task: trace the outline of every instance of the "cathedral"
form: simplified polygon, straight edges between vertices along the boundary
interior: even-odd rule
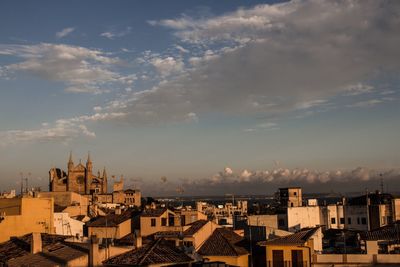
[[[90,153],[88,156],[85,167],[81,162],[75,166],[72,158],[72,154],[71,152],[67,166],[67,172],[55,167],[49,171],[49,191],[56,192],[74,192],[82,194],[91,194],[95,193],[102,194],[107,194],[107,176],[105,167],[101,176],[100,172],[98,172],[97,176],[93,174],[93,164],[90,158]]]

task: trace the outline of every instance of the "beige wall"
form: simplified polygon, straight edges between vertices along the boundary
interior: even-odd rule
[[[162,231],[172,230],[176,228],[178,231],[182,228],[178,225],[179,220],[175,220],[175,219],[179,217],[174,213],[167,210],[162,215],[158,217],[154,217],[142,216],[140,218],[140,228],[141,236],[147,236],[157,232]],[[174,221],[175,221],[173,228],[169,226],[168,213],[169,214],[174,217]],[[155,226],[151,226],[151,219],[155,219],[156,220],[156,224]],[[162,218],[166,218],[166,226],[162,226]]]
[[[320,207],[318,206],[312,206],[310,207],[305,206],[301,207],[288,207],[287,210],[287,214],[288,230],[291,231],[296,231],[306,227],[314,227],[322,224],[321,221],[321,216]]]
[[[266,226],[268,227],[277,229],[278,227],[278,216],[276,215],[250,215],[252,216],[248,216],[248,225],[257,226]]]
[[[11,236],[21,236],[32,232],[49,233],[54,233],[53,202],[52,198],[47,199],[45,198],[35,198],[23,197],[25,198],[4,199],[0,199],[0,213],[7,212],[0,224],[0,242],[8,241]],[[19,208],[20,213],[16,213]]]
[[[131,233],[131,219],[128,219],[120,224],[116,227],[88,227],[88,236],[95,235],[99,238],[111,238],[118,239],[123,237],[130,233]]]

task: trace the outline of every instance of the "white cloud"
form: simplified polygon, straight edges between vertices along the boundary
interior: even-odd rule
[[[67,27],[69,28],[64,28],[64,29],[56,33],[56,37],[60,39],[61,38],[65,37],[71,33],[76,29],[72,27]]]
[[[12,130],[0,132],[0,145],[4,146],[12,144],[18,144],[24,142],[58,142],[65,143],[80,136],[91,138],[95,138],[96,136],[95,132],[89,130],[85,124],[85,123],[111,120],[122,118],[127,114],[121,113],[106,113],[97,113],[90,115],[86,115],[65,119],[60,119],[51,124],[49,123],[42,123],[41,128],[29,130]]]
[[[363,108],[372,107],[382,103],[383,101],[384,100],[376,99],[372,99],[370,100],[362,101],[358,102],[348,105],[348,107],[352,107]]]
[[[21,58],[22,62],[11,64],[6,66],[7,72],[24,72],[51,81],[60,81],[66,84],[66,91],[78,93],[93,93],[97,94],[106,91],[100,88],[105,84],[119,82],[123,83],[131,80],[131,78],[122,76],[111,69],[120,61],[118,58],[111,58],[102,51],[89,49],[81,47],[59,44],[51,44],[43,43],[36,45],[0,45],[0,53],[4,53]]]
[[[133,123],[153,122],[186,121],[186,114],[193,112],[199,118],[204,113],[216,112],[233,115],[257,115],[274,117],[286,112],[290,112],[328,104],[330,98],[347,92],[349,84],[354,85],[352,91],[365,92],[373,89],[364,83],[374,78],[379,79],[379,73],[398,73],[399,68],[400,22],[397,18],[400,7],[392,2],[384,4],[380,1],[340,2],[309,0],[311,1],[294,1],[282,4],[270,5],[261,5],[215,17],[196,20],[187,16],[174,20],[152,21],[151,25],[162,25],[175,29],[177,35],[183,41],[195,43],[202,42],[207,53],[202,56],[196,56],[189,60],[192,64],[191,69],[183,69],[181,74],[165,79],[156,86],[139,94],[135,93],[125,102],[122,111],[129,114],[125,117]],[[160,72],[166,74],[176,68],[180,70],[184,67],[176,64],[176,58],[152,57],[153,62]],[[222,50],[211,49],[208,44],[213,43],[224,45],[228,42],[239,43]],[[370,105],[379,103],[371,100]]]
[[[359,83],[345,87],[345,95],[352,96],[360,95],[362,94],[371,93],[374,89],[374,87],[366,84],[360,83]]]
[[[169,56],[164,58],[158,57],[151,59],[151,63],[162,76],[167,76],[171,74],[178,73],[183,70],[184,66],[184,64],[182,60],[178,58],[176,59],[173,57]]]
[[[132,29],[132,27],[126,27],[126,29],[122,31],[107,31],[100,34],[100,36],[110,39],[114,39],[123,37],[131,33]]]

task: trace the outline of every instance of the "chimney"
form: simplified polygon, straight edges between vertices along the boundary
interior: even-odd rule
[[[32,233],[31,244],[31,253],[34,254],[41,252],[42,252],[42,244],[41,233],[35,232]]]
[[[101,261],[99,253],[99,241],[96,235],[92,235],[90,238],[90,242],[89,261],[89,265],[90,267],[99,266],[101,265]]]
[[[119,206],[117,206],[115,210],[115,214],[117,215],[121,215],[121,207]]]
[[[136,249],[142,247],[142,238],[140,234],[140,230],[135,230],[135,238],[134,245]]]

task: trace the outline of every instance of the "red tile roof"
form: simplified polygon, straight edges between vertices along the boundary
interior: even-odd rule
[[[249,252],[243,247],[238,244],[239,242],[243,241],[244,238],[240,236],[231,230],[224,228],[217,228],[209,238],[205,242],[200,248],[198,252],[200,255],[207,256],[239,256],[249,254]]]
[[[186,236],[190,236],[196,233],[208,223],[208,221],[206,220],[198,220],[190,224],[187,225],[191,226],[182,233]]]
[[[270,240],[259,242],[258,244],[262,246],[271,245],[302,245],[307,242],[310,237],[319,229],[319,227],[315,227],[310,229],[302,230],[294,234]]]
[[[186,263],[193,262],[193,259],[167,241],[163,239],[158,239],[138,249],[133,250],[111,258],[102,263],[106,266],[146,266],[154,264]]]

